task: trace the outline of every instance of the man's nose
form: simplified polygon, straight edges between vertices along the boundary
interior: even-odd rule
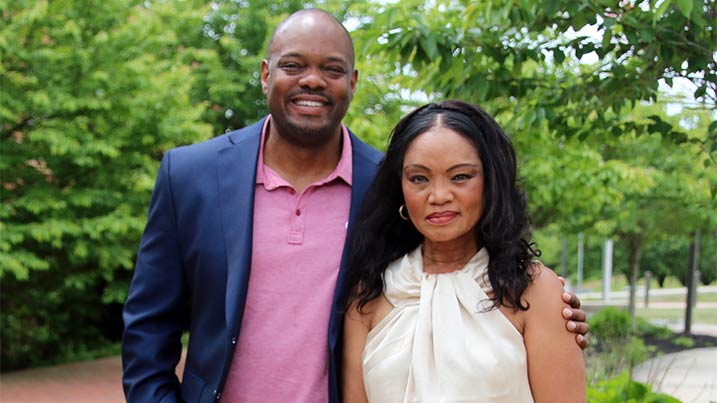
[[[306,88],[312,89],[325,88],[326,86],[326,82],[321,73],[320,68],[309,68],[299,81],[299,85]]]

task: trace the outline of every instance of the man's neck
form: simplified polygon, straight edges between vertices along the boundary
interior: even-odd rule
[[[296,191],[300,193],[311,184],[328,176],[337,166],[341,155],[342,141],[343,136],[341,131],[328,142],[324,144],[308,147],[304,147],[290,143],[277,134],[269,130],[263,152],[264,164],[272,169],[293,186]]]

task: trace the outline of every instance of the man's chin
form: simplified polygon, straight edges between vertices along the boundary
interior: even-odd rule
[[[340,125],[333,127],[325,121],[303,120],[299,121],[290,121],[289,124],[291,130],[298,135],[313,137],[323,137],[333,135],[339,129]]]

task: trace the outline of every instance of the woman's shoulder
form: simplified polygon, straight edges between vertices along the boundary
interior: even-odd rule
[[[563,285],[557,274],[551,269],[539,261],[534,261],[529,267],[532,280],[526,290],[523,296],[529,304],[540,304],[544,302],[555,302],[555,300],[562,303],[561,295],[563,291]]]
[[[368,330],[370,330],[393,309],[393,306],[382,292],[380,295],[370,300],[365,304],[359,308],[356,300],[351,305],[347,313],[348,314],[347,318],[361,322]]]

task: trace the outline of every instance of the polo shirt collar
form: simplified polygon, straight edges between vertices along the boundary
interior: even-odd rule
[[[325,178],[311,185],[320,186],[329,183],[338,178],[342,179],[345,183],[351,186],[352,182],[352,150],[351,139],[347,128],[341,123],[342,137],[342,148],[339,161],[335,169]],[[282,186],[292,187],[288,182],[272,169],[264,164],[263,154],[265,142],[271,117],[269,114],[263,125],[257,167],[256,184],[262,184],[266,189],[270,191]]]

